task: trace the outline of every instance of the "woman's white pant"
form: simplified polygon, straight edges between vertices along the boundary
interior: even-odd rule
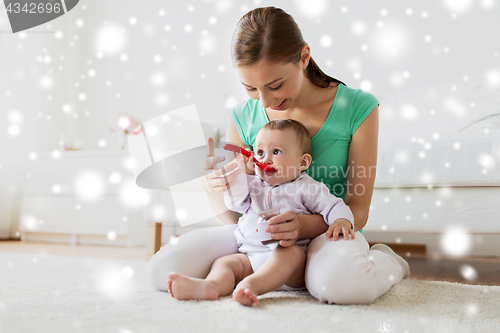
[[[307,289],[314,297],[323,302],[342,304],[365,304],[370,303],[388,291],[390,287],[400,282],[402,278],[402,269],[395,259],[383,252],[376,250],[369,250],[369,246],[362,233],[356,232],[355,239],[345,240],[341,237],[336,241],[326,239],[325,233],[311,240],[307,249],[307,260],[305,277]],[[165,245],[150,259],[148,266],[148,275],[151,285],[156,289],[166,291],[169,272],[176,272],[190,277],[205,278],[209,272],[212,264],[218,257],[237,253],[237,246],[234,234],[237,224],[200,229],[184,234]]]

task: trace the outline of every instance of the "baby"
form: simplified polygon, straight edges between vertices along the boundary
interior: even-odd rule
[[[354,218],[350,209],[343,201],[330,193],[326,185],[316,181],[305,173],[311,162],[311,142],[309,132],[300,122],[288,119],[271,121],[260,130],[255,141],[255,158],[261,162],[274,168],[274,172],[266,172],[254,167],[253,160],[238,154],[237,159],[238,166],[242,171],[236,182],[223,196],[227,207],[244,215],[239,220],[235,233],[240,253],[219,258],[213,264],[210,272],[204,280],[186,277],[176,273],[170,273],[168,283],[169,291],[173,297],[184,300],[193,299],[216,299],[220,296],[233,295],[233,299],[244,305],[253,306],[258,303],[257,296],[274,290],[299,290],[305,288],[304,275],[306,259],[306,249],[309,239],[303,239],[288,247],[263,241],[271,236],[258,228],[259,222],[270,217],[264,213],[274,208],[279,208],[281,212],[292,211],[296,214],[321,214],[329,227],[326,235],[331,235],[334,228],[350,227],[349,234],[354,237]]]

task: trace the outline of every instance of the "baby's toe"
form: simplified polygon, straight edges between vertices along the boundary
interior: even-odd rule
[[[242,289],[237,289],[233,291],[233,298],[238,299],[242,299],[240,298],[244,297],[244,290]]]
[[[248,288],[247,287],[244,291],[245,295],[249,298],[252,303],[253,307],[254,306],[258,303],[258,299],[256,295]]]
[[[170,273],[168,279],[167,283],[168,287],[168,292],[173,296],[174,296],[172,288],[173,281],[180,275],[176,273]]]

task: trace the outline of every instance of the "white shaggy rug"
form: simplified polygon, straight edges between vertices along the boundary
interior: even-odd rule
[[[146,273],[147,262],[82,258],[65,256],[21,254],[3,251],[0,255],[0,332],[65,332],[147,333],[161,332],[335,332],[500,332],[500,327],[495,329],[495,321],[500,326],[500,287],[475,286],[453,283],[404,280],[383,296],[370,305],[330,305],[321,303],[305,292],[272,292],[259,297],[260,301],[257,307],[249,308],[232,301],[230,296],[214,301],[177,301],[167,293],[154,290],[147,282]]]

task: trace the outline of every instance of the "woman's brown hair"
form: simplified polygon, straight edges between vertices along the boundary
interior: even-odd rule
[[[272,7],[257,8],[244,15],[239,21],[233,34],[231,45],[231,55],[234,66],[239,67],[255,64],[257,62],[264,59],[274,62],[289,63],[298,63],[301,59],[301,51],[303,46],[306,45],[301,32],[293,17],[281,9]],[[346,85],[341,81],[329,76],[323,72],[311,57],[305,73],[306,77],[315,85],[322,88],[329,87],[331,82]]]

